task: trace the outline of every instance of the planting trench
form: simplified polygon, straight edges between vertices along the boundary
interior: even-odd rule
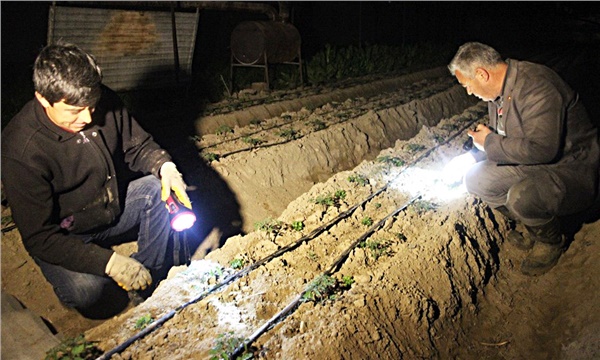
[[[231,154],[209,165],[225,181],[239,203],[244,235],[233,236],[207,254],[198,251],[190,266],[162,283],[151,298],[134,308],[85,332],[88,340],[96,341],[103,351],[110,351],[140,333],[135,324],[143,317],[168,320],[114,354],[113,359],[210,359],[214,349],[236,343],[232,338],[247,338],[298,297],[369,229],[367,218],[376,223],[420,194],[421,198],[390,218],[362,244],[351,250],[332,276],[338,281],[350,276],[354,282],[348,287],[338,288],[333,297],[317,301],[304,301],[252,342],[251,349],[258,359],[413,359],[417,358],[512,359],[518,358],[547,359],[593,358],[598,352],[598,334],[600,329],[598,259],[599,222],[584,223],[575,234],[571,247],[553,271],[541,278],[531,279],[518,274],[518,263],[524,256],[504,243],[507,227],[505,220],[477,199],[441,182],[440,170],[451,157],[461,153],[466,136],[462,127],[486,119],[486,107],[440,75],[421,78],[398,84],[398,91],[314,103],[308,108],[291,107],[265,119],[262,128],[292,122],[300,137],[278,145],[239,151],[249,144],[233,141],[209,149]],[[243,120],[222,120],[233,128],[235,133],[220,137],[206,134],[196,144],[202,156],[204,145],[257,132],[254,113]],[[206,292],[238,271],[231,268],[231,260],[240,260],[248,267],[301,240],[297,245],[211,293]],[[302,238],[350,210],[354,210],[311,239]],[[373,110],[348,116],[349,109],[377,103],[392,106],[373,106]],[[343,190],[345,195],[330,205],[316,200]],[[13,266],[14,271],[39,271],[26,261]],[[254,225],[268,218],[279,221],[256,231]],[[321,119],[328,126],[316,131],[311,120]],[[276,136],[261,134],[265,143],[281,141]],[[352,208],[385,187],[384,191],[356,208]],[[3,236],[3,285],[5,281],[5,241]],[[345,114],[328,123],[328,113]],[[51,290],[43,289],[42,296],[54,296]],[[428,93],[418,90],[429,87],[437,89]],[[58,313],[46,310],[51,320]],[[368,244],[386,244],[373,249]],[[303,229],[292,225],[302,221]],[[239,112],[229,118],[243,117]]]
[[[332,275],[339,282],[350,276],[355,282],[324,301],[302,301],[258,336],[249,349],[259,358],[277,359],[524,358],[544,359],[593,354],[598,348],[591,342],[599,323],[598,314],[589,317],[587,322],[561,329],[559,323],[585,316],[564,303],[578,298],[578,308],[595,309],[598,280],[585,273],[585,267],[598,259],[597,244],[592,240],[599,229],[596,222],[578,233],[573,246],[573,257],[558,265],[554,275],[529,281],[518,274],[518,262],[523,256],[503,243],[508,228],[505,220],[477,199],[463,193],[451,199],[433,192],[441,187],[445,196],[457,191],[440,183],[440,169],[451,157],[461,153],[466,134],[453,126],[485,121],[486,107],[466,95],[460,86],[451,86],[418,99],[407,97],[408,101],[341,121],[318,131],[312,130],[308,116],[294,125],[303,136],[276,146],[240,151],[233,144],[222,153],[236,152],[212,164],[238,198],[248,234],[230,237],[225,244],[161,285],[153,297],[130,312],[87,332],[87,338],[99,341],[102,350],[109,351],[139,333],[132,329],[136,320],[147,314],[158,320],[171,311],[172,318],[116,355],[126,359],[150,358],[209,359],[217,348],[233,350],[235,342],[253,335],[293,302],[347,250],[349,255]],[[410,205],[367,238],[374,244],[387,244],[375,254],[369,245],[348,248],[368,230],[367,217],[375,223],[419,193],[424,200]],[[213,293],[206,292],[235,273],[230,261],[241,260],[249,267],[300,240],[300,244],[253,269]],[[584,292],[564,290],[561,298],[547,296],[543,288],[576,282],[569,272],[576,272],[587,281]],[[385,190],[313,239],[302,241],[306,235],[340,216],[384,186]],[[332,205],[317,203],[319,198],[333,195],[343,189],[345,196]],[[233,137],[257,131],[253,126],[234,127]],[[285,122],[304,116],[287,110]],[[173,313],[173,308],[190,301],[189,305]],[[291,226],[302,221],[302,231]],[[265,218],[278,222],[268,227]],[[262,229],[255,230],[253,226],[262,223]],[[363,176],[368,182],[355,181]],[[325,112],[337,106],[329,104]],[[563,305],[563,311],[551,312]],[[550,324],[541,330],[538,324]]]

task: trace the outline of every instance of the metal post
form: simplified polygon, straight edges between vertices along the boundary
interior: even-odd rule
[[[180,66],[178,48],[177,33],[176,28],[175,3],[171,3],[171,12],[172,28],[173,46],[174,58],[175,72],[175,76],[176,84],[179,84],[179,78]]]

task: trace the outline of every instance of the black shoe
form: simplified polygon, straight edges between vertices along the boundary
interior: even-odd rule
[[[524,250],[524,251],[532,249],[534,245],[534,241],[532,240],[530,236],[524,235],[516,230],[510,230],[507,236],[508,242],[515,247],[520,250]]]
[[[536,241],[531,251],[522,263],[521,268],[522,273],[529,276],[538,276],[545,273],[555,266],[564,251],[564,238],[557,244],[550,244]]]

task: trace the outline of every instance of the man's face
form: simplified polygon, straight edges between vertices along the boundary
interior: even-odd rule
[[[51,104],[44,98],[40,95],[36,93],[36,95],[45,109],[46,113],[52,122],[58,126],[70,132],[78,132],[84,129],[89,124],[92,122],[92,114],[95,109],[88,107],[83,107],[68,105],[62,100],[53,104]]]
[[[458,81],[466,90],[469,95],[473,95],[479,98],[484,101],[490,101],[494,100],[497,96],[497,94],[493,94],[494,91],[489,81],[486,81],[487,78],[484,73],[483,75],[478,68],[475,73],[475,77],[471,78],[464,75],[458,70],[455,71],[455,75]]]

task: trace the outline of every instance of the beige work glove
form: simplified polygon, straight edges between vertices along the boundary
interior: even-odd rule
[[[166,201],[170,195],[171,191],[173,191],[180,202],[183,205],[192,210],[191,202],[186,192],[187,186],[183,180],[181,175],[173,162],[166,162],[161,166],[160,173],[162,189],[161,190],[161,197],[162,201]]]
[[[115,252],[108,261],[105,271],[105,273],[115,280],[119,286],[127,291],[134,290],[143,290],[152,283],[152,278],[150,272],[139,262],[133,258],[121,255]]]

